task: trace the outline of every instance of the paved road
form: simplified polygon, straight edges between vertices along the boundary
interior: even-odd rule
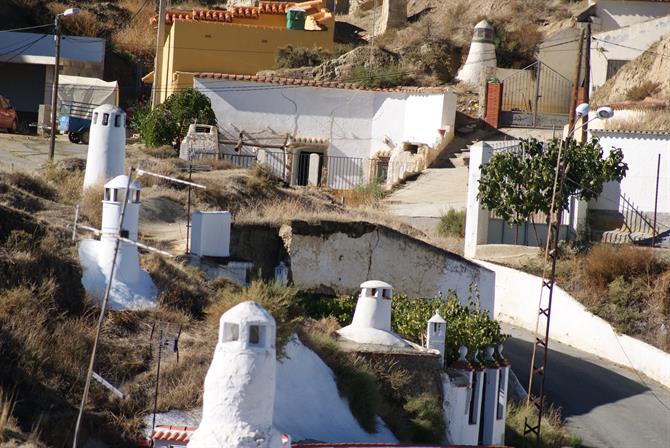
[[[0,133],[0,168],[10,170],[15,169],[19,169],[31,171],[36,169],[47,161],[49,142],[48,138],[35,136],[17,135],[4,133]],[[81,144],[73,144],[69,142],[67,136],[59,135],[56,142],[55,157],[56,161],[67,158],[76,157],[85,158],[87,153],[87,145]]]
[[[670,392],[650,379],[641,379],[632,371],[559,343],[551,341],[545,388],[549,399],[561,408],[569,430],[581,437],[585,447],[648,448],[670,448]],[[513,336],[505,345],[505,351],[521,384],[527,387],[533,336],[530,332],[506,326],[505,331]]]

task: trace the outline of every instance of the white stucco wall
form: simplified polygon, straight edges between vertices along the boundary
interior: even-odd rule
[[[606,31],[638,23],[665,16],[670,14],[670,3],[654,1],[632,1],[610,0],[599,0],[596,5],[596,14],[600,21],[600,30]]]
[[[670,134],[657,134],[618,132],[599,130],[592,130],[592,135],[600,140],[600,144],[606,152],[614,147],[623,149],[624,160],[628,165],[629,169],[626,176],[620,183],[612,182],[606,184],[600,197],[589,206],[593,209],[618,211],[621,204],[620,193],[626,194],[642,212],[653,213],[654,207],[658,155],[661,154],[661,161],[658,202],[658,213],[670,214],[670,189],[666,186],[670,185]]]
[[[238,81],[195,78],[194,87],[209,97],[224,136],[237,138],[240,130],[264,142],[283,143],[286,135],[327,139],[330,143],[327,154],[334,156],[369,158],[380,149],[391,149],[384,142],[384,137],[389,137],[398,148],[404,140],[432,146],[437,142],[439,128],[449,127],[453,135],[456,102],[454,92],[430,93],[396,92],[298,86],[286,86],[250,81]],[[442,110],[446,106],[453,110]]]
[[[559,287],[555,287],[552,308],[550,338],[572,346],[582,351],[595,355],[626,367],[631,367],[670,388],[670,354],[629,336],[617,334],[608,322],[590,313],[587,309]],[[487,262],[477,261],[477,263],[495,272],[496,276],[496,284],[495,319],[535,332],[537,313],[541,286],[541,278],[509,268]]]
[[[362,282],[371,279],[379,279],[393,284],[396,293],[419,297],[433,297],[440,293],[444,294],[449,290],[455,291],[463,305],[468,303],[471,287],[475,287],[479,293],[481,307],[492,315],[495,300],[494,291],[495,277],[492,272],[461,257],[385,227],[362,223],[324,223],[320,226],[294,222],[292,226],[283,226],[279,232],[290,258],[292,280],[296,286],[305,289],[316,289],[347,293],[357,289]]]
[[[593,92],[607,81],[607,60],[633,60],[657,41],[670,32],[670,15],[614,30],[594,34],[591,44],[591,91]],[[662,3],[655,3],[660,6],[668,6],[666,14],[670,14],[670,4]],[[632,3],[643,3],[641,2],[628,2]]]

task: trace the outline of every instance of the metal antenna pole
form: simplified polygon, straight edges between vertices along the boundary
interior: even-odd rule
[[[188,162],[188,171],[189,175],[188,179],[189,183],[188,188],[187,213],[186,236],[186,240],[185,253],[187,256],[190,252],[189,242],[190,238],[191,222],[191,191],[192,191],[190,183],[192,180],[192,145],[189,141]]]
[[[654,215],[653,226],[652,243],[652,247],[655,247],[657,230],[657,217],[658,195],[659,187],[660,173],[661,159],[661,155],[659,152],[658,157],[657,168],[656,187],[655,192]]]
[[[155,430],[156,424],[157,403],[158,397],[159,386],[160,372],[161,356],[162,352],[163,336],[163,328],[161,327],[159,334],[159,342],[157,362],[156,383],[155,382],[154,402],[153,417],[152,426],[152,431]]]
[[[61,15],[57,14],[55,18],[54,29],[55,53],[55,58],[52,89],[51,114],[51,123],[49,147],[48,160],[49,164],[53,162],[55,153],[55,142],[57,131],[57,99],[59,83],[59,72],[61,41],[61,28],[60,19]]]
[[[562,194],[566,173],[568,168],[563,160],[563,154],[568,151],[569,141],[574,130],[574,125],[572,130],[559,148],[551,202],[544,256],[544,263],[536,326],[528,388],[528,403],[534,405],[538,409],[537,424],[530,424],[528,416],[524,422],[524,436],[534,434],[536,438],[536,446],[539,448],[541,444],[541,424],[544,411],[544,390],[548,357],[548,352],[551,311],[555,281],[556,265],[558,257],[558,247],[560,232],[560,225],[563,217]],[[532,391],[534,376],[539,380],[538,394],[534,397]],[[548,298],[546,306],[543,305],[544,289],[548,289]],[[543,336],[539,336],[542,317],[545,319]],[[539,366],[535,363],[541,358],[541,362]],[[547,273],[549,261],[551,265]]]
[[[114,254],[110,271],[109,279],[107,283],[105,292],[97,325],[93,347],[89,363],[84,389],[76,423],[72,447],[76,448],[82,418],[90,387],[91,379],[96,357],[96,353],[100,337],[101,330],[104,319],[106,309],[111,291],[111,287],[115,270],[117,257],[120,245],[120,237],[122,232],[127,203],[130,198],[129,191],[132,180],[132,174],[134,169],[131,167],[129,171],[127,187],[125,193],[119,223],[117,236],[115,242]]]

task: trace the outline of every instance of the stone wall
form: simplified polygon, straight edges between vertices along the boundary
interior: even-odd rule
[[[468,301],[471,286],[479,290],[481,306],[492,313],[494,301],[494,289],[495,277],[491,272],[457,255],[435,247],[425,242],[384,226],[361,222],[349,223],[323,221],[317,224],[311,224],[301,221],[294,221],[291,226],[282,226],[281,235],[290,258],[293,282],[301,288],[333,293],[350,293],[357,290],[362,282],[373,278],[390,282],[398,293],[429,298],[451,289],[457,293],[462,302]]]
[[[327,294],[349,294],[358,291],[360,283],[370,279],[383,280],[393,285],[395,292],[419,297],[432,297],[454,290],[463,304],[468,302],[471,288],[478,290],[482,308],[492,313],[494,302],[495,276],[493,272],[456,254],[440,249],[419,239],[384,226],[365,222],[346,222],[324,221],[317,223],[294,221],[289,225],[277,226],[253,225],[233,225],[231,235],[231,259],[255,262],[254,271],[267,280],[273,277],[274,267],[283,261],[290,265],[289,279],[299,288]]]

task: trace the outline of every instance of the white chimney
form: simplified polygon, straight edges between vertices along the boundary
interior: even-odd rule
[[[467,59],[465,63],[458,73],[456,79],[475,85],[479,85],[480,81],[480,77],[485,67],[497,67],[495,47],[493,39],[494,28],[485,20],[481,20],[474,28],[474,33]]]
[[[444,366],[446,339],[446,330],[447,326],[446,322],[439,313],[440,312],[436,310],[435,314],[428,320],[427,327],[427,348],[437,350],[440,354],[442,362]]]
[[[93,110],[92,117],[83,189],[96,185],[101,184],[124,173],[126,128],[126,113],[118,107],[109,104],[104,104]]]

